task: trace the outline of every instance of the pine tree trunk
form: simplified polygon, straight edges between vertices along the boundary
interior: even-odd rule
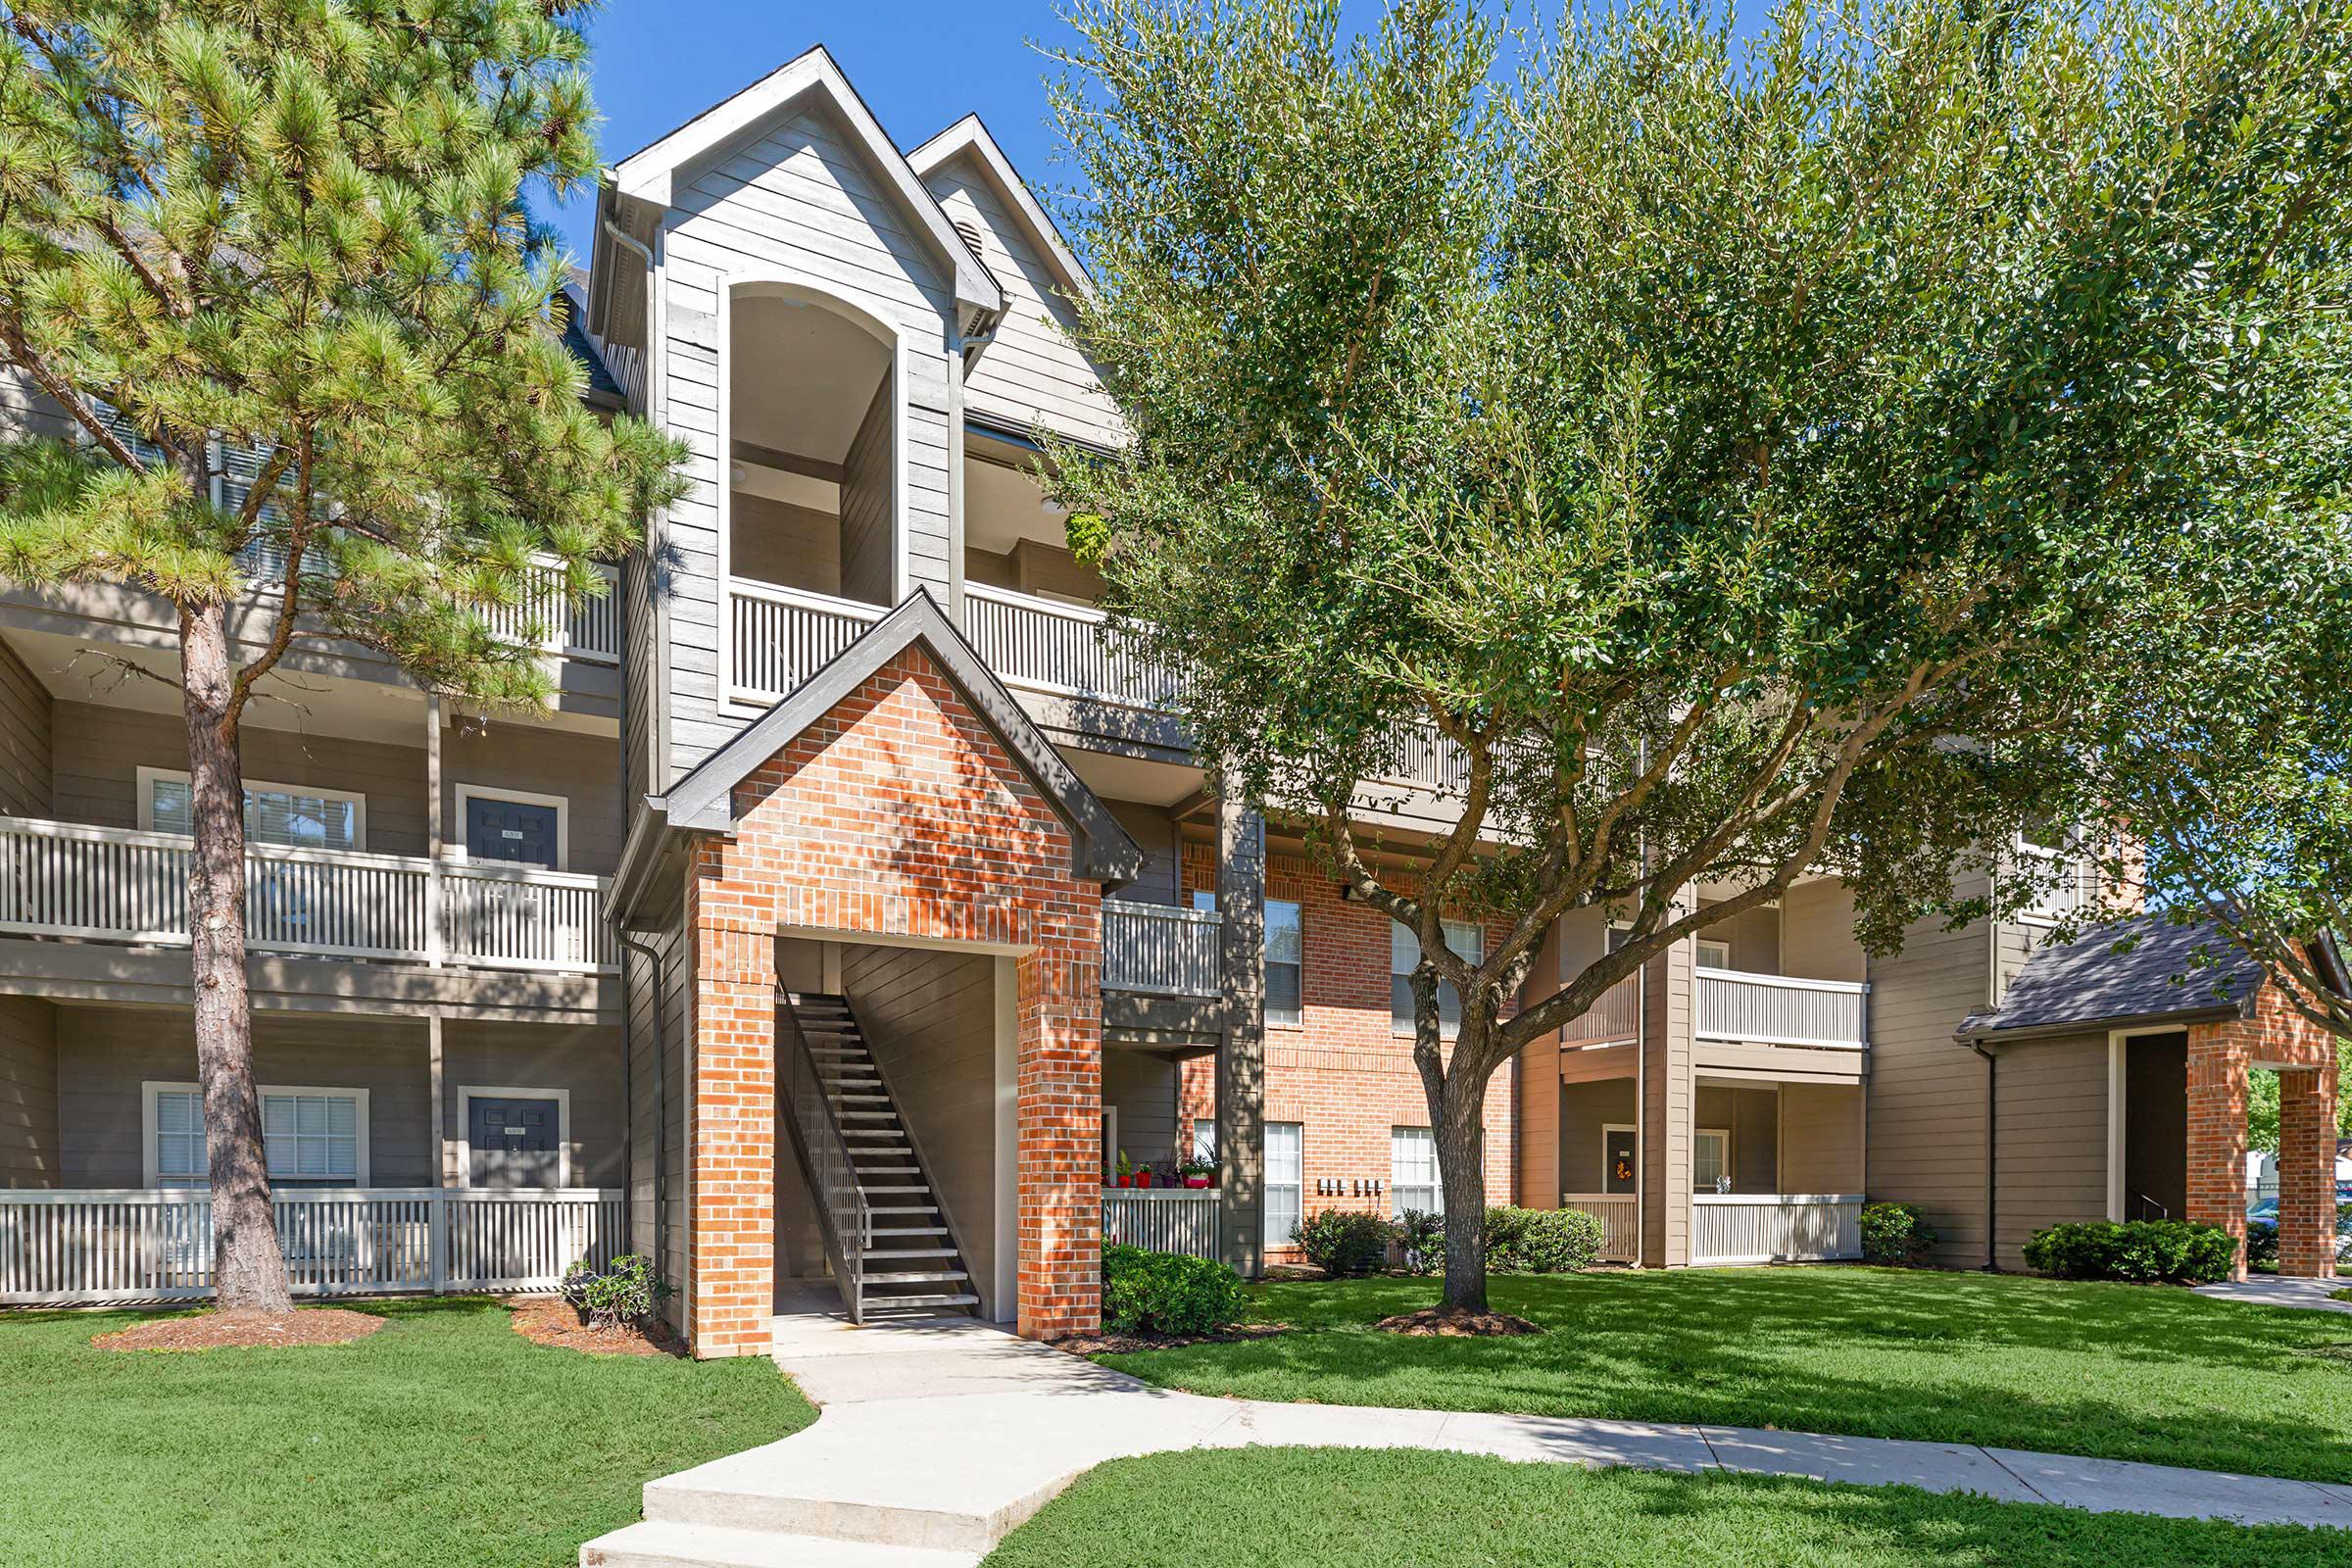
[[[1438,1106],[1434,1134],[1444,1197],[1446,1259],[1442,1307],[1482,1313],[1488,1309],[1486,1261],[1483,1239],[1485,1205],[1484,1083],[1470,1083],[1458,1068],[1447,1074],[1442,1103]]]
[[[283,1257],[274,1225],[254,1072],[246,964],[243,790],[231,702],[233,683],[223,607],[213,605],[181,612],[181,645],[193,832],[189,892],[194,1021],[207,1140],[215,1244],[215,1280],[219,1309],[285,1313],[293,1309]]]

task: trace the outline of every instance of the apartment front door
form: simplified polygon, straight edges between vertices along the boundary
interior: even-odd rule
[[[1639,1154],[1636,1129],[1613,1125],[1604,1131],[1604,1181],[1602,1191],[1609,1194],[1633,1194],[1638,1190]]]
[[[554,806],[472,794],[466,798],[466,850],[469,859],[523,863],[557,870],[559,863],[559,809]]]
[[[497,1190],[556,1189],[561,1185],[561,1114],[556,1098],[489,1097],[476,1095],[468,1098],[469,1186]]]

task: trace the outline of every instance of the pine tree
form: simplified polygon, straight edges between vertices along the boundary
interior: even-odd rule
[[[492,627],[541,604],[551,568],[569,603],[603,589],[595,564],[631,547],[640,517],[675,495],[673,445],[638,420],[603,420],[580,404],[581,371],[551,329],[562,258],[525,193],[562,197],[596,169],[582,0],[21,0],[1,6],[9,47],[0,51],[0,361],[66,412],[73,439],[20,436],[0,448],[0,574],[26,583],[105,580],[152,591],[175,607],[194,814],[189,899],[195,1030],[208,1139],[220,1307],[281,1312],[291,1307],[270,1207],[250,1052],[239,727],[263,678],[305,642],[344,639],[381,650],[425,688],[505,706],[540,700],[549,678],[534,653]],[[264,608],[258,643],[232,632],[232,612],[248,601]]]

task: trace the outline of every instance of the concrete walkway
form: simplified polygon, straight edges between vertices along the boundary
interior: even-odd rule
[[[2330,1293],[2348,1287],[2346,1279],[2317,1279],[2272,1275],[2254,1275],[2245,1280],[2194,1287],[2194,1293],[2220,1299],[2237,1300],[2276,1306],[2352,1313],[2352,1302],[2330,1299]]]
[[[816,1424],[789,1438],[655,1481],[645,1487],[645,1520],[585,1545],[580,1562],[602,1568],[969,1568],[1013,1528],[1103,1459],[1151,1452],[1255,1445],[1431,1448],[1533,1461],[1789,1476],[2171,1516],[2352,1527],[2352,1488],[1967,1446],[1721,1428],[1235,1400],[1165,1392],[964,1318],[858,1330],[835,1318],[812,1315],[777,1319],[776,1361],[824,1411]]]

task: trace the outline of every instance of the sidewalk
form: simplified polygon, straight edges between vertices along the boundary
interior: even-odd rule
[[[1431,1448],[1531,1461],[1791,1476],[2122,1512],[2352,1528],[2352,1487],[1965,1446],[1724,1428],[1236,1400],[1166,1392],[964,1318],[859,1330],[831,1317],[778,1318],[776,1359],[824,1413],[802,1434],[649,1483],[644,1521],[588,1544],[580,1559],[589,1568],[969,1568],[1006,1534],[1099,1462],[1115,1457],[1191,1448],[1279,1446]]]
[[[2346,1288],[2348,1282],[2340,1278],[2318,1279],[2271,1275],[2254,1275],[2245,1280],[2194,1287],[2194,1293],[2211,1298],[2278,1306],[2352,1313],[2352,1302],[2330,1299],[2332,1292]]]

